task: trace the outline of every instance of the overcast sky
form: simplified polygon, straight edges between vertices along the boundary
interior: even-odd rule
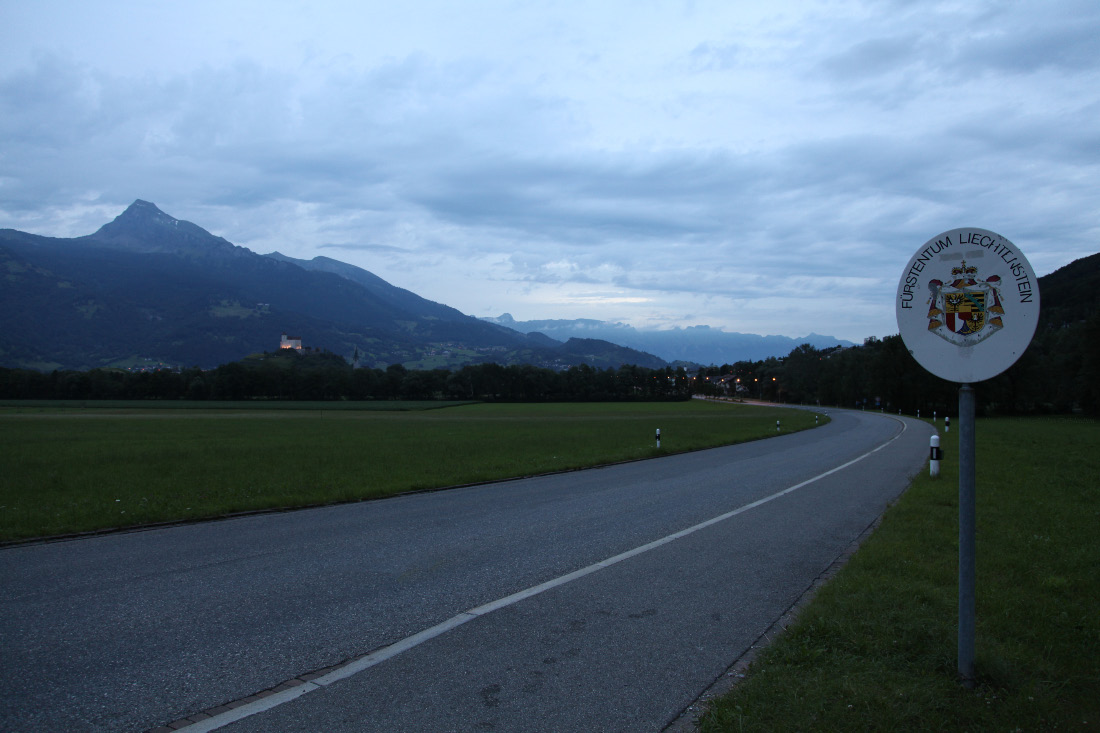
[[[927,239],[950,228],[976,225],[1013,240],[1041,276],[1100,249],[1100,7],[1096,0],[951,1],[891,0],[633,2],[592,0],[215,2],[0,0],[0,227],[62,237],[91,233],[139,198],[257,252],[307,258],[322,255],[359,265],[402,287],[479,317],[511,312],[518,320],[585,317],[655,328],[704,324],[739,332],[803,336],[812,331],[854,340],[897,333],[893,297],[906,262]]]

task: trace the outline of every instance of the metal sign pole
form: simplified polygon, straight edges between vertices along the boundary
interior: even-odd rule
[[[974,685],[975,623],[975,578],[976,484],[975,391],[971,384],[962,384],[959,391],[959,546],[958,673],[964,685],[971,689]]]

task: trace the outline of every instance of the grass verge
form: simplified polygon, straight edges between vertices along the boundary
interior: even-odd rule
[[[1097,421],[986,419],[977,424],[977,577],[976,688],[968,691],[957,682],[957,431],[943,436],[946,455],[939,480],[922,475],[884,517],[883,522],[835,578],[824,586],[786,631],[756,658],[743,681],[712,705],[701,722],[701,731],[888,731],[993,731],[1100,730],[1100,429]]]
[[[813,412],[690,401],[674,403],[474,404],[431,410],[391,412],[345,409],[307,410],[296,404],[282,411],[269,404],[260,409],[140,409],[125,405],[85,409],[26,405],[0,409],[0,443],[4,448],[4,469],[0,474],[0,541],[5,541],[223,515],[241,511],[317,505],[564,470],[661,455],[775,436],[775,420],[782,420],[784,433],[814,426]],[[662,429],[662,448],[655,448],[655,429]]]

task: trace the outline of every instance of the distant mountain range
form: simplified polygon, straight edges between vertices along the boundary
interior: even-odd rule
[[[572,339],[562,343],[538,334],[526,334],[477,319],[394,286],[364,270],[323,257],[303,262],[277,254],[262,256],[215,236],[195,224],[173,218],[148,202],[138,200],[94,234],[70,239],[45,237],[12,230],[0,230],[0,365],[47,370],[156,364],[211,367],[279,347],[281,333],[301,338],[305,346],[331,351],[371,367],[402,363],[411,368],[453,368],[476,362],[527,363],[556,369],[584,363],[601,368],[629,363],[654,368],[666,365],[659,357],[596,339]]]
[[[737,361],[756,361],[786,355],[799,345],[808,344],[820,349],[838,346],[854,346],[852,342],[812,333],[802,338],[771,335],[765,336],[724,331],[704,325],[663,330],[640,330],[626,324],[586,319],[517,321],[508,313],[499,317],[482,319],[524,333],[538,332],[560,341],[572,338],[596,338],[654,354],[670,362],[685,362],[707,365],[731,364]]]
[[[219,238],[193,223],[177,220],[147,201],[137,200],[115,219],[90,235],[68,239],[46,237],[13,230],[0,230],[0,329],[0,366],[47,370],[159,364],[211,367],[278,347],[281,333],[301,337],[305,345],[358,359],[366,367],[402,363],[411,368],[455,368],[477,362],[525,363],[558,369],[582,363],[601,368],[627,363],[654,368],[673,362],[717,364],[782,356],[804,342],[820,348],[850,343],[812,334],[802,339],[730,333],[705,326],[646,332],[623,324],[584,319],[517,322],[508,314],[492,319],[477,319],[393,285],[368,271],[324,256],[304,261],[275,252],[263,256]]]

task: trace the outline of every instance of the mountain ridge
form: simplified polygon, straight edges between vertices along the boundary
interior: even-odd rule
[[[489,361],[563,367],[583,362],[599,367],[616,366],[622,347],[606,343],[604,354],[576,353],[568,346],[485,322],[395,287],[365,270],[334,261],[321,263],[333,272],[261,255],[216,236],[197,225],[173,218],[151,203],[138,199],[116,218],[92,234],[74,238],[52,238],[11,230],[0,230],[0,275],[6,279],[0,298],[0,325],[6,336],[0,348],[0,365],[52,370],[118,366],[140,358],[182,365],[214,366],[277,347],[279,333],[302,333],[308,344],[347,356],[357,351],[370,367],[399,363],[415,367],[452,367]],[[663,366],[665,362],[649,354],[628,352],[639,365]]]
[[[433,317],[458,321],[469,317],[454,308],[424,298],[408,290],[394,286],[368,270],[324,256],[317,256],[311,260],[307,260],[290,257],[275,251],[264,256],[280,261],[287,262],[307,270],[334,274],[357,283],[392,304],[401,306],[410,311]]]
[[[813,333],[801,338],[728,332],[705,324],[661,330],[637,329],[627,324],[589,319],[516,320],[509,314],[481,320],[393,285],[367,270],[326,257],[303,260],[273,252],[263,256],[213,234],[195,224],[172,217],[141,198],[92,234],[61,239],[9,229],[0,229],[0,329],[0,365],[48,370],[119,366],[142,358],[182,365],[212,366],[277,348],[279,333],[303,334],[307,344],[349,357],[358,351],[368,367],[400,363],[412,368],[456,368],[473,362],[526,363],[559,369],[583,362],[600,368],[628,363],[657,368],[675,362],[697,365],[717,365],[785,356],[802,343],[821,349],[853,343]],[[1100,253],[1079,259],[1042,278],[1043,322],[1064,326],[1081,320],[1100,287]]]

